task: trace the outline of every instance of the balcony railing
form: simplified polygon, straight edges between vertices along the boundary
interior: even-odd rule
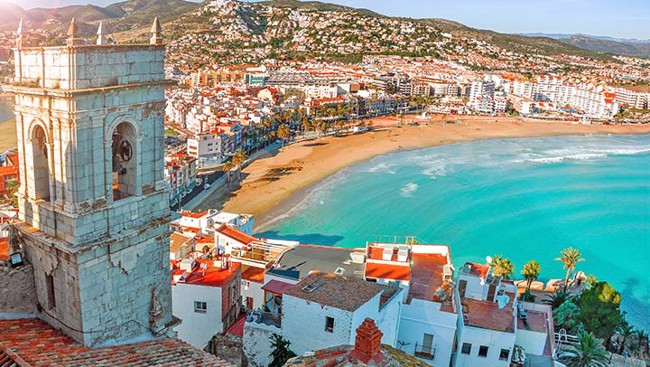
[[[263,312],[258,310],[254,310],[247,313],[247,317],[246,322],[254,323],[262,325],[275,326],[273,327],[281,328],[281,315],[271,314],[273,313]]]
[[[417,343],[415,345],[415,356],[425,359],[432,360],[435,358],[436,348],[433,346],[419,345],[421,344]]]

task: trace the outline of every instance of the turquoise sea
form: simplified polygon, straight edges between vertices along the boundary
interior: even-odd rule
[[[628,320],[638,327],[650,331],[650,179],[650,135],[630,136],[616,135],[486,140],[385,155],[343,170],[308,190],[303,200],[287,214],[271,223],[262,235],[271,238],[297,239],[304,243],[348,247],[364,247],[366,243],[385,235],[414,235],[424,243],[450,244],[453,261],[457,269],[466,261],[483,262],[487,255],[503,254],[515,263],[517,275],[527,260],[536,259],[542,266],[541,280],[563,277],[562,263],[554,260],[563,248],[570,246],[579,248],[586,259],[577,269],[612,283],[624,296],[622,308],[628,313]]]

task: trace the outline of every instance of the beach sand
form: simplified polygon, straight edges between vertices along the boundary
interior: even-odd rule
[[[424,148],[457,142],[494,138],[535,137],[580,134],[641,134],[650,133],[650,125],[585,125],[557,122],[542,122],[522,121],[517,118],[502,118],[498,119],[481,117],[464,117],[460,119],[438,116],[429,121],[415,120],[428,124],[417,126],[390,127],[384,130],[340,137],[329,137],[301,142],[282,149],[276,154],[253,162],[243,170],[242,185],[233,184],[229,190],[223,189],[217,191],[203,202],[197,209],[222,208],[226,211],[241,213],[249,213],[255,215],[258,229],[271,219],[280,215],[298,200],[298,196],[307,188],[334,173],[346,167],[382,154],[408,149]],[[396,124],[397,118],[385,118],[380,121],[375,121],[373,126]],[[293,199],[288,201],[295,192]]]
[[[0,152],[3,152],[7,150],[17,148],[17,137],[15,121],[14,119],[4,122],[0,122]]]

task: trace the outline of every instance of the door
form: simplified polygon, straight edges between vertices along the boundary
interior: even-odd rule
[[[496,285],[490,285],[489,287],[487,299],[488,301],[492,302],[494,301],[494,297],[496,292]]]
[[[459,293],[461,298],[464,298],[465,296],[467,285],[467,281],[465,280],[460,280],[459,285]]]
[[[253,310],[254,308],[254,301],[252,297],[246,297],[246,308],[249,310]]]
[[[424,333],[423,337],[422,348],[422,352],[431,355],[433,355],[433,335]]]

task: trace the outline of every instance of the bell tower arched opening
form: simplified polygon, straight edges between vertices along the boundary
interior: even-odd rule
[[[137,179],[137,169],[136,148],[137,136],[135,128],[128,122],[121,122],[115,129],[112,135],[112,184],[113,200],[115,201],[136,195]]]
[[[43,127],[39,125],[37,125],[33,128],[31,141],[33,170],[33,192],[30,196],[37,200],[42,200],[46,201],[50,200],[51,195],[50,190],[50,171],[48,159],[48,149],[46,133]]]

